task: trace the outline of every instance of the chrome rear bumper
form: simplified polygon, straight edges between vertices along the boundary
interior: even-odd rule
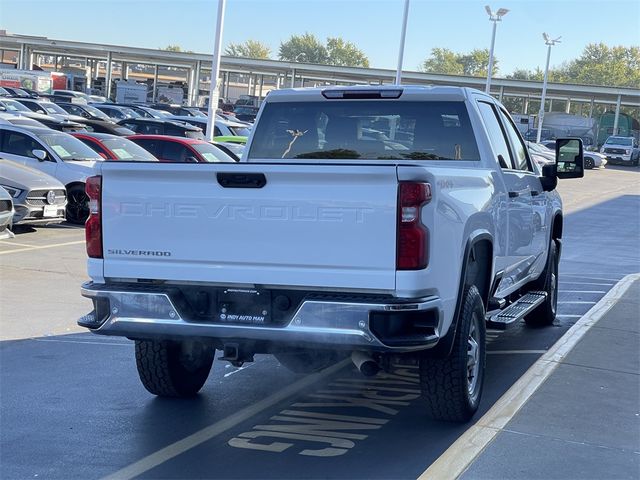
[[[81,287],[82,295],[93,300],[97,309],[80,319],[78,324],[98,334],[143,338],[164,337],[168,338],[191,337],[207,337],[219,339],[264,341],[282,344],[317,344],[326,347],[403,352],[421,350],[432,347],[437,343],[441,335],[442,321],[442,306],[439,298],[431,297],[399,303],[375,303],[339,301],[303,300],[287,324],[275,326],[246,324],[233,324],[209,321],[196,321],[184,318],[169,293],[148,291],[131,291],[108,285],[88,283]],[[430,333],[420,337],[420,342],[386,342],[377,336],[371,328],[371,314],[381,313],[388,315],[428,311],[434,316],[434,326]]]

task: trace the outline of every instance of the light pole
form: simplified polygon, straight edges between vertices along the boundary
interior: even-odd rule
[[[226,0],[218,0],[218,4],[217,21],[213,55],[212,58],[211,79],[209,95],[208,115],[207,124],[207,137],[209,141],[213,141],[214,133],[214,128],[216,111],[218,107],[219,92],[218,83],[218,79],[220,67],[220,55],[224,21],[224,16]]]
[[[490,21],[493,22],[492,37],[489,55],[489,60],[486,84],[485,91],[488,95],[490,92],[490,87],[492,75],[492,71],[494,62],[494,50],[496,33],[497,27],[497,23],[501,21],[501,18],[509,12],[509,10],[504,8],[499,8],[495,14],[487,4],[485,8],[489,16]]]
[[[545,71],[544,75],[540,109],[538,119],[538,126],[536,139],[536,143],[540,143],[543,123],[545,105],[545,101],[547,85],[549,65],[550,61],[551,47],[560,42],[561,37],[557,37],[556,39],[551,39],[547,33],[543,33],[543,38],[548,48]]]
[[[400,43],[398,57],[398,61],[395,82],[396,86],[401,84],[401,80],[403,61],[404,50],[406,34],[409,6],[409,0],[405,0],[402,26],[401,33]]]

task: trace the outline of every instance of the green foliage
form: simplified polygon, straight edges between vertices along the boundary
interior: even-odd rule
[[[243,43],[238,44],[230,43],[225,50],[225,55],[237,57],[242,57],[258,59],[270,59],[271,49],[266,45],[256,40],[248,40]]]
[[[160,50],[170,51],[172,52],[176,52],[193,53],[193,51],[187,50],[182,50],[182,48],[178,45],[169,45],[163,48],[160,48]]]
[[[452,75],[464,75],[471,76],[486,77],[488,69],[489,55],[488,49],[475,49],[468,53],[464,54],[458,53],[446,48],[433,48],[430,55],[422,64],[422,70],[429,73],[436,73]],[[497,74],[498,70],[498,60],[494,55],[493,75]]]
[[[331,37],[327,39],[326,44],[323,44],[315,35],[308,33],[301,35],[293,35],[286,41],[281,43],[279,50],[279,58],[286,61],[332,65],[343,66],[356,66],[369,67],[369,61],[366,55],[352,43],[337,37]]]
[[[326,48],[328,56],[328,62],[330,65],[345,66],[352,66],[369,67],[369,61],[366,55],[351,42],[347,42],[340,38],[335,37],[333,38],[328,38],[326,44]]]

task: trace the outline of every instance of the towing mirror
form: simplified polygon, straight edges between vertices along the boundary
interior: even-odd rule
[[[556,139],[556,174],[558,179],[567,178],[582,178],[584,174],[583,144],[581,139],[571,138],[573,139]]]
[[[39,149],[35,149],[31,151],[33,152],[32,153],[36,159],[37,159],[41,162],[44,162],[47,158],[47,152],[43,150]]]

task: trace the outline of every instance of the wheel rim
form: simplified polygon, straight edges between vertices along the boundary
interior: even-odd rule
[[[68,196],[67,213],[68,220],[74,223],[80,223],[86,219],[89,215],[88,198],[84,192],[77,190],[69,192]]]
[[[479,328],[477,314],[474,314],[471,322],[467,344],[467,384],[469,396],[473,399],[475,397],[478,383],[478,379],[480,367],[480,330]]]

